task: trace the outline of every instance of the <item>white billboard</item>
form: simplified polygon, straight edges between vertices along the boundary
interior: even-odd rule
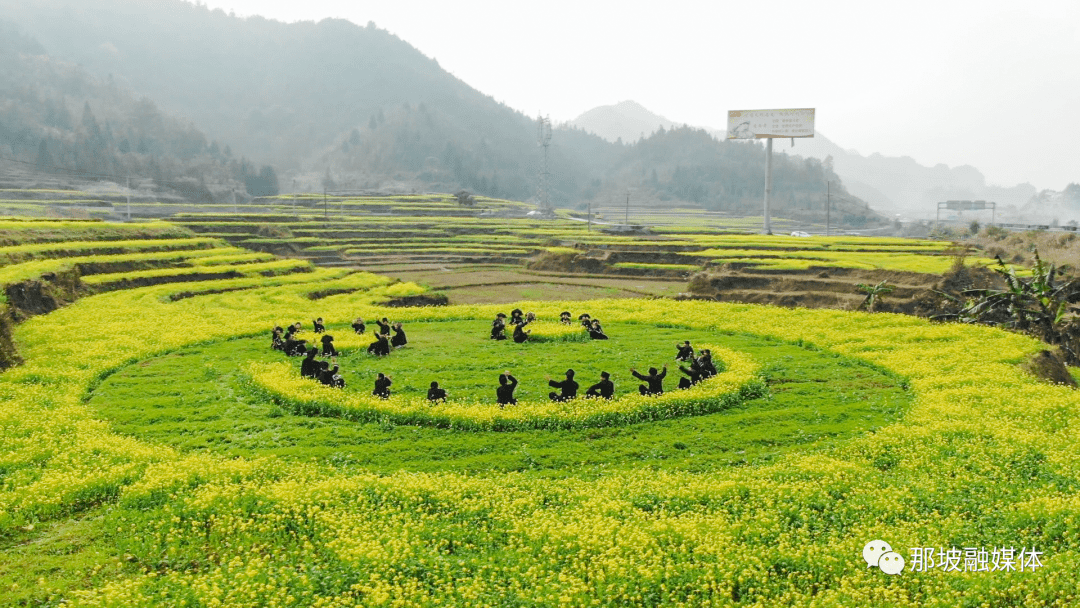
[[[727,139],[786,138],[805,138],[814,136],[815,108],[800,109],[750,110],[728,111]]]

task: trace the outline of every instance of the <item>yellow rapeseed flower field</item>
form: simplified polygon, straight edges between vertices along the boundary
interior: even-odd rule
[[[1024,337],[984,327],[938,324],[896,315],[657,300],[601,300],[587,305],[606,321],[693,328],[728,364],[727,377],[691,390],[730,392],[752,380],[754,362],[723,348],[725,332],[746,332],[806,343],[874,363],[906,377],[917,400],[899,421],[821,452],[788,454],[766,464],[693,472],[638,469],[555,476],[529,472],[479,474],[399,472],[391,475],[276,458],[238,459],[183,452],[119,435],[83,403],[100,379],[126,364],[189,345],[265,333],[276,324],[310,319],[312,284],[269,287],[171,300],[175,285],[96,295],[17,327],[16,338],[27,364],[0,375],[0,530],[6,533],[106,504],[109,540],[131,565],[131,574],[70,593],[63,600],[74,606],[866,606],[1076,606],[1076,574],[1080,561],[1080,400],[1074,390],[1039,383],[1016,365],[1042,346]],[[317,308],[328,324],[386,316],[402,321],[488,319],[502,306],[382,309],[375,302],[421,289],[368,275],[352,275],[317,286],[358,290],[320,299]],[[1042,567],[996,571],[933,569],[890,576],[862,562],[862,547],[869,540],[884,539],[907,558],[914,547],[1038,549]],[[264,390],[293,399],[309,398],[285,369],[272,365],[247,370]],[[482,426],[495,416],[465,404],[451,414]],[[556,318],[567,302],[521,304],[546,319]],[[419,405],[393,400],[384,406],[403,413]],[[374,407],[365,399],[339,401],[340,407]],[[611,402],[613,408],[642,406],[636,398]]]

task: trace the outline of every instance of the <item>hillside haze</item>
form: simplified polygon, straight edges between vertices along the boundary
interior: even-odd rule
[[[248,185],[248,193],[351,189],[392,192],[468,190],[493,197],[528,200],[536,196],[541,154],[537,141],[537,120],[496,101],[453,76],[408,43],[370,23],[363,27],[341,19],[287,24],[258,17],[241,18],[178,0],[98,0],[89,4],[74,0],[0,0],[0,10],[33,38],[50,60],[75,64],[90,77],[126,89],[181,121],[190,120],[203,138],[196,155],[206,148],[232,151],[228,172]],[[629,135],[616,144],[577,125],[557,126],[549,151],[550,197],[554,204],[581,208],[591,202],[605,202],[629,187],[650,193],[657,206],[685,205],[742,213],[758,213],[763,195],[764,156],[758,143],[719,140],[703,131],[678,127],[630,101],[613,106],[614,120],[595,112],[591,129],[602,123]],[[823,208],[817,201],[830,180],[842,194],[841,180],[818,159],[778,159],[775,164],[777,213],[792,205],[813,215]],[[100,106],[104,103],[75,94],[65,98],[64,104]],[[203,179],[197,167],[177,167],[173,174]],[[94,107],[122,122],[123,108]],[[21,158],[33,160],[32,150],[23,149]],[[857,213],[852,221],[865,222],[867,214]],[[865,206],[854,198],[852,209]]]
[[[676,126],[672,121],[650,111],[635,101],[629,100],[612,105],[600,106],[587,111],[571,121],[570,125],[599,136],[610,142],[633,143],[652,134],[660,128],[670,129]]]
[[[1038,191],[1030,183],[1007,187],[989,185],[981,171],[969,165],[951,167],[941,164],[931,167],[920,164],[910,157],[890,157],[875,153],[868,156],[843,148],[818,131],[814,138],[798,139],[793,148],[783,139],[775,148],[775,152],[823,161],[831,157],[832,168],[851,194],[869,202],[876,209],[888,214],[899,213],[919,217],[934,216],[937,201],[954,200],[993,200],[1004,206],[1017,206],[1017,213],[1027,213],[1033,219],[1041,219],[1045,214],[1032,215],[1029,203]],[[671,129],[673,122],[633,101],[624,101],[617,104],[597,107],[585,112],[569,123],[611,141],[633,142],[662,128]],[[724,131],[700,127],[718,138],[726,137]]]

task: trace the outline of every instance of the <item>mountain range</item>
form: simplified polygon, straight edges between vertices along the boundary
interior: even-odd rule
[[[100,142],[76,125],[62,134],[45,118],[26,120],[26,90],[37,90],[39,74],[30,69],[0,75],[0,107],[11,111],[0,116],[0,145],[28,164],[59,141],[67,152],[52,159],[69,171],[91,166],[104,173],[157,170],[157,179],[196,181],[212,193],[229,190],[220,182],[243,183],[251,194],[280,190],[454,191],[463,188],[482,194],[522,200],[535,197],[541,164],[536,120],[483,94],[447,72],[407,42],[369,22],[365,27],[337,19],[287,24],[258,17],[243,18],[180,0],[33,0],[0,0],[0,13],[34,45],[33,53],[18,51],[19,61],[43,61],[74,74],[86,87],[56,88],[49,102],[64,114],[109,116],[108,132],[123,128],[124,137]],[[763,194],[764,153],[759,143],[720,140],[703,130],[661,122],[663,132],[642,129],[636,121],[637,138],[610,141],[574,124],[557,126],[548,151],[549,195],[554,204],[579,208],[637,187],[659,205],[694,206],[740,213],[758,213]],[[776,213],[796,210],[811,217],[822,212],[826,182],[833,181],[836,194],[847,194],[845,217],[858,224],[874,219],[862,201],[846,192],[843,180],[820,159],[779,156],[774,164]],[[148,108],[173,135],[144,136],[135,128],[137,108]],[[96,91],[124,90],[123,103]],[[189,147],[167,142],[188,137]]]
[[[996,201],[1004,210],[1011,205],[1013,214],[1032,213],[1030,203],[1038,192],[1034,185],[1024,183],[1009,187],[987,185],[985,176],[974,167],[967,165],[952,167],[941,164],[931,167],[921,165],[909,157],[888,157],[876,153],[865,156],[853,150],[846,150],[818,131],[814,138],[798,139],[791,148],[785,140],[779,140],[773,151],[789,155],[828,161],[851,194],[868,202],[876,209],[888,215],[897,214],[916,217],[934,217],[937,202],[949,200],[981,200]],[[676,123],[630,100],[590,109],[568,123],[612,142],[632,143],[661,129],[671,129]],[[725,131],[701,127],[718,139],[726,136]]]

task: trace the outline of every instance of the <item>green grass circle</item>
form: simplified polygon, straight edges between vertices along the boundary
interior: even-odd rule
[[[88,397],[88,402],[121,433],[193,452],[209,452],[246,457],[269,454],[306,459],[313,457],[343,466],[361,466],[377,470],[572,470],[578,474],[640,465],[705,470],[717,466],[768,461],[785,451],[821,449],[895,420],[912,399],[901,378],[855,358],[762,336],[711,332],[707,341],[753,357],[770,387],[767,395],[737,403],[721,412],[601,428],[555,429],[521,429],[497,433],[397,424],[392,419],[358,422],[337,418],[298,415],[251,390],[247,370],[251,364],[300,363],[272,350],[264,336],[196,345],[126,366],[102,381]],[[358,352],[366,339],[340,357],[345,377],[357,391],[371,392],[367,382],[376,371],[387,370],[397,378],[398,391],[425,389],[430,375],[405,373],[424,357],[435,363],[450,355],[449,338],[480,341],[471,359],[461,359],[453,376],[444,368],[440,380],[457,399],[471,394],[494,401],[493,385],[506,363],[522,378],[521,397],[547,395],[542,374],[563,372],[572,352],[588,358],[572,360],[583,377],[635,357],[644,366],[671,358],[676,340],[696,338],[693,329],[613,322],[606,327],[613,340],[567,346],[494,342],[486,339],[487,323],[477,320],[443,323],[449,334],[425,328],[439,323],[407,324],[411,345],[379,360]],[[636,388],[623,370],[615,385],[624,394]],[[348,327],[330,326],[329,331],[343,343]],[[553,363],[540,353],[562,352],[567,356]],[[477,351],[497,360],[481,365]]]

